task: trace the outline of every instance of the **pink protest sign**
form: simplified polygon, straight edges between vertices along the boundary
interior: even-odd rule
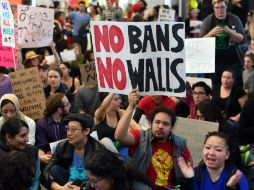
[[[0,66],[15,68],[15,62],[14,60],[15,50],[14,48],[2,46],[2,41],[0,40]],[[2,38],[2,34],[0,29],[0,38],[1,40]]]

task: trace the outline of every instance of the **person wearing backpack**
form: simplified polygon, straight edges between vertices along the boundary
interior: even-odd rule
[[[231,154],[234,148],[233,143],[230,143],[230,140],[228,136],[220,132],[214,131],[216,132],[209,132],[205,139],[205,140],[202,152],[202,161],[197,167],[193,169],[190,163],[186,163],[184,159],[181,157],[178,158],[178,164],[185,178],[181,178],[181,190],[206,190],[210,189],[215,190],[230,190],[234,189],[241,190],[249,190],[248,184],[247,180],[245,176],[234,164],[234,158]]]

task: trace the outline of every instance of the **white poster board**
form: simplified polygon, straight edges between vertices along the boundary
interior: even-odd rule
[[[2,46],[10,47],[15,48],[15,38],[14,25],[14,21],[12,11],[9,2],[5,0],[0,0],[0,16],[1,32],[2,36],[1,40],[2,42]]]
[[[185,49],[186,69],[186,73],[214,73],[215,71],[215,38],[191,38],[189,39],[185,39]]]
[[[39,7],[35,7],[24,5],[19,5],[17,6],[18,10],[18,43],[22,45],[23,48],[32,47],[40,47],[49,46],[50,42],[54,41],[53,40],[54,18],[54,9],[43,8]]]
[[[60,56],[61,56],[63,62],[67,62],[76,60],[76,56],[74,50],[65,50],[62,52],[60,52]]]
[[[210,132],[214,131],[218,131],[219,124],[217,123],[204,121],[191,119],[179,117],[177,117],[176,125],[173,129],[174,133],[186,139],[187,141],[187,145],[190,150],[191,154],[193,158],[194,166],[198,166],[196,165],[201,161],[202,157],[201,155],[206,134],[207,136],[208,132]]]
[[[99,91],[104,92],[111,92],[121,94],[127,94],[132,89],[138,88],[141,95],[160,95],[177,96],[181,97],[185,96],[185,82],[184,45],[184,38],[185,34],[184,23],[170,22],[135,22],[94,22],[96,21],[90,23],[91,27],[92,38],[98,81]]]

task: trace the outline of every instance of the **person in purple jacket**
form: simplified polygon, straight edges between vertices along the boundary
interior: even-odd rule
[[[36,124],[36,131],[35,135],[36,145],[39,149],[39,155],[41,162],[46,163],[48,163],[52,155],[50,147],[50,143],[58,141],[66,138],[67,134],[65,126],[63,122],[62,123],[62,119],[70,113],[71,104],[70,103],[65,95],[61,93],[56,93],[48,97],[46,104],[46,108],[44,112],[44,117],[39,120]]]

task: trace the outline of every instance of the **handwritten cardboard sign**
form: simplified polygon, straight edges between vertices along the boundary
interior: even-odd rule
[[[5,0],[0,0],[0,18],[2,38],[2,46],[5,46],[15,48],[15,44],[14,21],[12,11],[9,2]]]
[[[19,98],[20,104],[20,110],[26,115],[34,119],[39,119],[44,116],[43,115],[43,111],[45,110],[46,102],[46,101],[43,89],[43,85],[40,78],[39,77],[39,71],[37,67],[32,67],[34,68],[25,69],[15,72],[9,73],[14,94]]]
[[[16,50],[15,49],[11,47],[7,47],[3,46],[1,40],[0,41],[0,66],[6,67],[15,68],[15,62],[14,57],[15,59],[15,54]],[[2,35],[1,30],[0,29],[0,40]]]
[[[92,38],[99,90],[103,92],[111,92],[121,94],[127,94],[132,89],[138,88],[141,95],[169,95],[182,97],[185,96],[185,83],[184,44],[184,36],[185,34],[184,23],[169,22],[142,22],[138,23],[130,22],[98,22],[95,21],[91,23]]]
[[[43,8],[39,7],[35,7],[23,5],[18,5],[18,42],[20,45],[21,43],[23,48],[30,47],[41,47],[48,46],[53,39],[54,19],[54,9]]]
[[[190,150],[194,162],[194,166],[197,166],[198,162],[200,162],[202,158],[201,154],[202,152],[205,136],[210,132],[214,131],[218,131],[219,124],[217,123],[204,121],[191,119],[178,117],[177,120],[176,124],[174,128],[174,133],[179,135],[187,140],[187,144]]]
[[[85,86],[92,87],[96,87],[97,85],[97,80],[95,64],[94,62],[90,62],[92,63],[81,64],[79,65],[82,78],[83,81]]]
[[[192,38],[188,39],[185,39],[185,48],[186,68],[186,73],[214,73],[215,71],[215,38]]]
[[[171,9],[166,9],[160,8],[159,11],[158,21],[164,21],[171,22],[175,21],[175,10]]]

